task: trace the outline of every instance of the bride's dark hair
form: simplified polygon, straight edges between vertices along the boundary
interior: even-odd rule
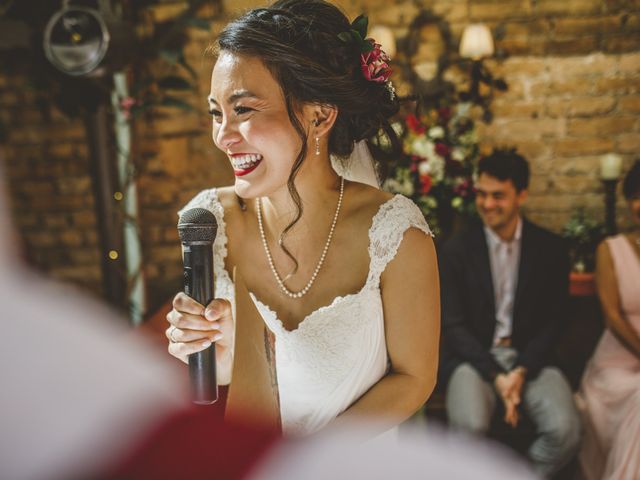
[[[354,43],[344,43],[339,37],[340,33],[349,31],[351,27],[348,19],[337,7],[321,0],[281,0],[268,7],[251,10],[225,27],[217,41],[220,51],[260,58],[282,88],[290,121],[299,135],[302,145],[291,170],[287,184],[291,196],[297,208],[297,215],[280,235],[280,245],[297,266],[297,262],[283,245],[283,238],[301,217],[303,208],[294,180],[304,160],[307,149],[306,132],[295,114],[301,105],[309,103],[337,107],[338,114],[328,140],[329,154],[347,158],[354,149],[354,142],[371,139],[384,131],[394,149],[399,149],[399,141],[388,119],[398,111],[398,99],[392,97],[385,83],[378,83],[366,80],[361,70],[359,46]]]

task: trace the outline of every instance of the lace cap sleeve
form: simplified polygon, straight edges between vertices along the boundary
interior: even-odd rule
[[[369,255],[371,259],[371,263],[368,282],[371,282],[378,287],[380,277],[386,266],[395,256],[407,229],[414,227],[433,237],[432,232],[420,209],[409,199],[401,195],[396,195],[382,205],[374,217],[370,231]]]

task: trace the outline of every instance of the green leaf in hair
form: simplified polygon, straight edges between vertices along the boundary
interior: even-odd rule
[[[366,38],[368,27],[368,18],[364,15],[361,14],[352,22],[351,27],[352,29],[357,31],[362,39]]]

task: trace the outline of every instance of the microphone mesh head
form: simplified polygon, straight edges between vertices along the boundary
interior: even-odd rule
[[[183,243],[198,241],[210,242],[214,243],[218,226],[214,214],[208,210],[201,208],[194,208],[186,211],[179,217],[178,228],[180,238]]]

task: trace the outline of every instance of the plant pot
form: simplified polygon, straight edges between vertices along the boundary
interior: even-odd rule
[[[572,272],[570,274],[570,279],[569,290],[571,296],[591,296],[596,294],[595,275],[593,272]]]

